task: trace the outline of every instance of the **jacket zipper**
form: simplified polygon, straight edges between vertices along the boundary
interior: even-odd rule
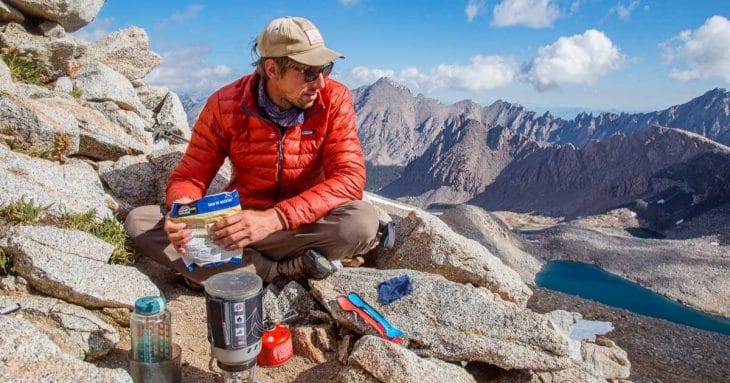
[[[276,187],[274,199],[277,203],[279,200],[281,191],[283,176],[283,145],[286,135],[290,129],[289,127],[282,133],[281,127],[272,121],[260,115],[253,113],[246,108],[242,103],[240,107],[243,112],[248,115],[262,120],[271,124],[271,127],[277,136],[277,172]]]
[[[279,137],[278,144],[278,161],[277,184],[275,194],[275,201],[278,202],[279,200],[282,185],[283,175],[283,145],[285,137],[289,130],[289,127],[282,133],[277,131]]]

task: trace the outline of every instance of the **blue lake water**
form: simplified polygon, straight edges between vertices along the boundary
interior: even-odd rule
[[[595,266],[583,263],[567,261],[554,261],[549,263],[536,275],[536,282],[538,286],[597,301],[611,306],[623,308],[636,313],[719,333],[730,335],[730,321],[708,315],[674,302],[637,284],[607,272]]]

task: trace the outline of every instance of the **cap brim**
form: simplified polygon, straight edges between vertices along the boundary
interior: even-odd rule
[[[322,46],[313,49],[307,51],[290,55],[287,56],[293,60],[302,64],[315,67],[322,66],[340,58],[344,58],[346,56]]]

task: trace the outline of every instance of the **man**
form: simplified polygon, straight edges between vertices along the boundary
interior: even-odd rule
[[[311,22],[303,18],[287,17],[272,20],[259,35],[253,50],[259,54],[255,72],[220,89],[209,98],[196,123],[187,151],[168,179],[166,202],[168,209],[173,202],[187,203],[202,197],[226,157],[230,159],[233,174],[226,190],[238,190],[243,210],[216,223],[211,232],[211,239],[230,250],[242,249],[246,267],[255,272],[267,282],[283,279],[323,278],[335,271],[331,262],[366,252],[377,243],[376,235],[381,227],[373,206],[361,200],[365,183],[364,159],[356,130],[354,108],[350,92],[343,84],[328,78],[335,60],[344,56],[325,47],[321,34]],[[130,212],[125,225],[139,252],[180,272],[192,284],[202,284],[210,275],[237,267],[232,265],[188,271],[180,258],[191,236],[184,223],[174,223],[162,215],[157,207],[143,206]]]

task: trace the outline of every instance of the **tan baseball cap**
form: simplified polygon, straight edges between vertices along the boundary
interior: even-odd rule
[[[315,25],[305,18],[297,17],[284,17],[272,20],[257,37],[257,45],[260,57],[288,57],[293,60],[309,66],[322,66],[339,58],[345,58],[342,54],[329,49],[325,47],[323,37]]]

